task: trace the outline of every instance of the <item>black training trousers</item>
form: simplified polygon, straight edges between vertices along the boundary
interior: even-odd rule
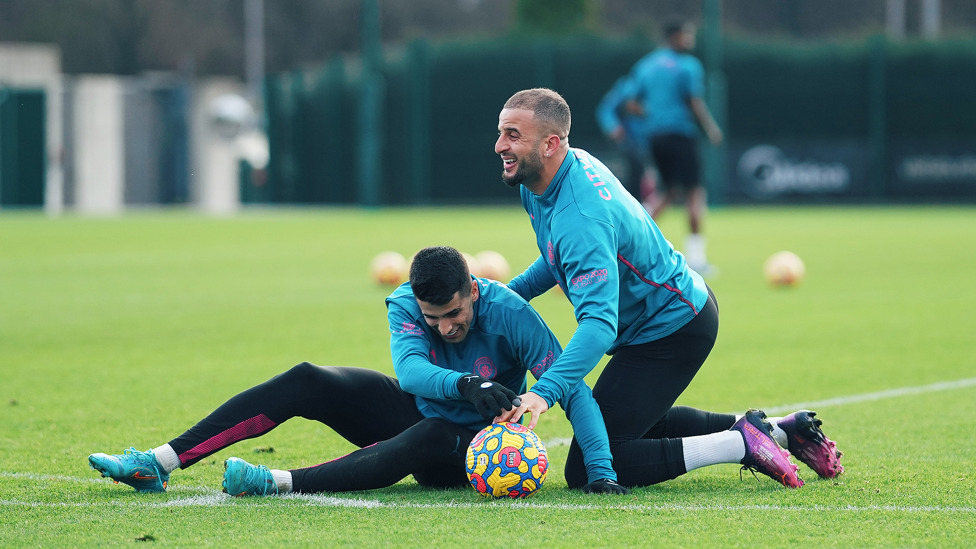
[[[376,371],[362,368],[319,366],[306,362],[233,397],[193,427],[169,443],[180,457],[181,467],[185,468],[214,453],[239,441],[260,436],[293,417],[301,417],[323,423],[360,449],[340,458],[312,467],[292,470],[294,492],[307,492],[364,490],[389,486],[412,474],[419,483],[426,486],[459,486],[467,483],[464,466],[465,452],[475,433],[439,418],[424,418],[416,406],[414,396],[403,391],[396,379]]]
[[[622,347],[610,359],[592,390],[603,414],[609,437],[614,466],[620,484],[627,486],[646,486],[674,478],[686,472],[680,438],[728,430],[735,422],[735,415],[710,412],[673,404],[696,375],[714,345],[718,329],[718,305],[710,289],[709,298],[697,316],[682,328],[665,338],[647,343]],[[566,467],[566,479],[570,487],[580,487],[588,483],[580,447],[574,438],[571,446]]]

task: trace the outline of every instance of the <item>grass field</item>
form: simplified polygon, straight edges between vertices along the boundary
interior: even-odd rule
[[[169,441],[234,394],[305,360],[325,364],[365,366],[391,372],[384,302],[388,290],[368,279],[367,264],[378,251],[395,250],[407,255],[428,244],[449,244],[465,251],[498,250],[519,270],[537,255],[529,223],[518,207],[491,208],[270,210],[215,220],[184,211],[136,213],[113,219],[49,218],[27,212],[0,213],[0,547],[128,545],[141,541],[170,546],[359,546],[744,547],[799,546],[969,547],[976,545],[976,464],[973,419],[976,415],[976,289],[976,207],[727,208],[714,210],[708,221],[710,256],[721,272],[710,282],[719,298],[722,322],[718,343],[701,373],[678,403],[720,411],[761,407],[778,414],[813,405],[844,453],[845,474],[826,482],[801,465],[806,487],[792,491],[728,465],[705,468],[626,496],[588,496],[566,489],[562,474],[570,428],[561,412],[546,414],[536,430],[549,446],[553,466],[543,491],[523,502],[486,502],[470,490],[426,491],[409,478],[389,489],[351,494],[235,499],[220,493],[223,459],[234,455],[282,469],[311,465],[342,455],[353,448],[323,425],[296,418],[263,437],[235,445],[184,471],[174,471],[166,494],[142,494],[99,477],[87,464],[88,453],[150,448]],[[766,286],[760,268],[766,256],[785,248],[805,259],[808,278],[796,288],[776,289]],[[574,329],[572,310],[562,296],[546,294],[533,302],[565,344]],[[684,214],[676,210],[661,222],[665,232],[678,247],[684,242]]]

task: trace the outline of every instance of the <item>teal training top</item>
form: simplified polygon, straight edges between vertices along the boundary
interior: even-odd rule
[[[502,384],[518,394],[527,392],[526,371],[539,380],[563,351],[559,341],[532,307],[502,283],[478,277],[480,296],[473,304],[474,313],[467,336],[459,343],[447,343],[425,320],[408,282],[401,285],[386,300],[391,336],[391,350],[395,373],[403,390],[414,395],[419,410],[426,417],[440,417],[473,430],[480,430],[489,423],[478,414],[473,404],[462,398],[456,384],[463,375],[473,373]],[[575,436],[582,449],[590,482],[605,478],[616,479],[606,429],[602,415],[589,387],[580,379],[571,388],[550,403],[559,402],[573,427]]]
[[[536,234],[540,257],[507,285],[527,301],[558,284],[573,305],[578,327],[562,354],[535,385],[532,390],[550,402],[556,401],[593,369],[605,353],[611,354],[622,346],[644,343],[662,338],[676,331],[696,316],[707,300],[708,290],[701,276],[687,266],[684,256],[674,249],[647,212],[602,163],[584,150],[571,148],[546,191],[539,197],[522,186],[521,199]]]
[[[663,134],[678,134],[695,137],[698,131],[698,126],[688,103],[690,97],[702,98],[704,93],[704,72],[701,62],[691,54],[676,51],[669,48],[661,48],[647,55],[634,64],[631,74],[635,88],[634,92],[641,102],[645,112],[643,134],[650,137]]]

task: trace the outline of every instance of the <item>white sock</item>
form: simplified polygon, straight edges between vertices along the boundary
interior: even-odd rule
[[[682,438],[683,452],[686,471],[691,471],[701,467],[723,463],[740,463],[745,456],[745,443],[741,433],[737,431],[724,431],[705,435]]]
[[[168,444],[164,445],[151,450],[155,458],[166,474],[168,474],[182,466],[178,456],[173,448]]]
[[[778,421],[782,420],[782,417],[767,417],[767,419],[771,425],[774,440],[784,449],[788,449],[788,441],[787,434],[778,425]]]
[[[287,494],[292,492],[293,488],[293,483],[291,471],[281,470],[276,470],[272,469],[271,472],[274,480],[277,486],[278,492],[280,494]]]
[[[688,264],[693,268],[700,267],[707,264],[706,253],[706,244],[704,235],[692,233],[687,235],[685,242],[685,254]]]

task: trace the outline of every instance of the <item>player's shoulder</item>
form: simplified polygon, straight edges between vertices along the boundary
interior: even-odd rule
[[[476,279],[478,283],[480,299],[484,301],[484,304],[499,309],[521,309],[529,305],[524,299],[502,282],[491,279],[477,277]]]
[[[681,53],[678,58],[682,67],[686,70],[698,72],[703,71],[703,64],[696,56],[690,53]]]
[[[604,212],[612,203],[617,180],[611,171],[597,158],[585,150],[573,148],[570,152],[575,158],[573,165],[567,174],[572,195],[572,199],[576,206],[576,211],[582,215],[595,215],[599,216],[599,212]]]
[[[409,282],[404,282],[399,286],[386,298],[385,302],[388,309],[393,305],[395,305],[406,310],[412,314],[419,311],[419,305],[417,304]]]

